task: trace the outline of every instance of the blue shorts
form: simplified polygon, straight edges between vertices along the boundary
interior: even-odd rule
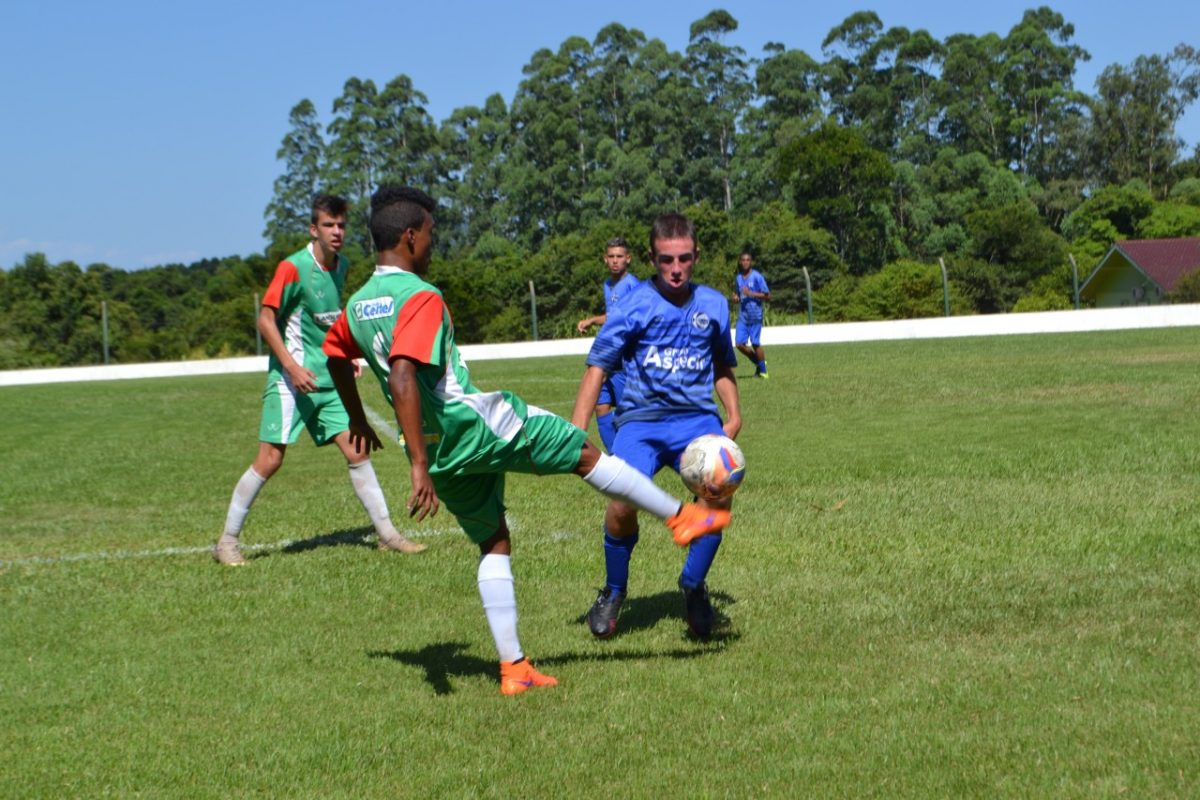
[[[623,395],[626,379],[624,371],[618,371],[609,375],[603,383],[597,401],[596,405],[602,405],[606,404],[614,407],[618,405]]]
[[[640,472],[651,477],[666,465],[678,472],[681,453],[693,439],[705,434],[724,434],[720,418],[716,415],[708,412],[697,412],[692,414],[676,414],[668,419],[652,420],[634,420],[623,423],[617,430],[612,449],[613,454],[625,460]]]
[[[761,342],[762,320],[747,320],[743,316],[739,315],[736,325],[735,345],[749,344],[754,347],[760,346]]]

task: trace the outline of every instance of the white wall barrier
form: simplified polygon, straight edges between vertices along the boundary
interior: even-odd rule
[[[1200,326],[1200,303],[1124,308],[929,318],[912,320],[834,323],[765,327],[762,336],[763,346],[1002,335],[1099,331],[1172,327]],[[52,383],[253,372],[266,372],[267,357],[262,356],[210,360],[0,371],[0,387]],[[464,345],[460,348],[466,361],[572,355],[585,355],[591,346],[592,338],[497,344]]]

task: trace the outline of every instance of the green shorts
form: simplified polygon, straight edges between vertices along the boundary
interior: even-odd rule
[[[335,389],[320,390],[305,394],[294,391],[285,380],[273,380],[269,378],[263,393],[263,408],[259,436],[260,441],[275,444],[293,444],[298,440],[301,430],[306,428],[317,446],[329,444],[338,434],[349,429],[349,418]]]
[[[531,406],[522,430],[503,451],[501,460],[465,470],[431,475],[435,489],[442,503],[456,518],[466,534],[477,545],[495,534],[500,528],[505,513],[504,498],[505,473],[512,472],[540,475],[570,474],[578,465],[586,433],[561,417]]]

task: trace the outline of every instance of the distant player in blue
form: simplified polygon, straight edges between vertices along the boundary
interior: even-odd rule
[[[594,325],[603,325],[616,305],[629,295],[640,285],[640,281],[628,271],[630,260],[629,248],[624,238],[615,236],[606,245],[604,261],[610,275],[603,283],[606,313],[580,320],[577,324],[577,331],[584,333]],[[616,430],[613,412],[620,400],[625,380],[624,373],[619,369],[611,373],[602,385],[595,409],[598,432],[605,448],[611,454]]]
[[[739,350],[756,364],[755,377],[765,379],[769,378],[761,342],[761,334],[763,318],[763,301],[770,299],[769,288],[763,276],[753,268],[753,257],[749,251],[744,251],[739,255],[738,272],[735,278],[735,291],[733,297],[740,305],[736,328],[736,343]]]
[[[617,431],[612,451],[649,477],[667,465],[678,471],[680,454],[694,438],[710,432],[736,438],[742,423],[734,368],[737,359],[731,342],[728,300],[718,291],[690,281],[699,252],[693,223],[682,215],[670,214],[657,218],[650,231],[650,255],[657,273],[612,311],[592,346],[575,404],[571,422],[584,428],[606,377],[619,369],[626,374],[625,390],[616,410]],[[630,557],[640,534],[636,508],[616,500],[609,502],[604,519],[604,545],[607,580],[586,617],[595,637],[606,638],[615,633],[618,614],[627,593]],[[692,539],[679,582],[684,595],[688,627],[695,636],[710,636],[715,618],[705,581],[723,537],[719,531]],[[702,507],[728,509],[732,500],[711,501],[697,500]],[[715,389],[727,417],[723,425],[713,395]]]

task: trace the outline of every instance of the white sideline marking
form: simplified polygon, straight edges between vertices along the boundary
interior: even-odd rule
[[[0,562],[0,569],[20,566],[39,565],[51,565],[78,562],[167,557],[183,555],[211,554],[213,545],[198,547],[171,547],[152,550],[128,551],[103,551],[56,556],[36,556]],[[241,550],[255,552],[281,550],[290,546],[312,543],[363,542],[363,536],[351,534],[339,534],[313,537],[306,539],[286,539],[271,543],[241,544]],[[409,539],[429,538],[458,533],[457,527],[416,531],[412,530],[400,530]]]
[[[364,403],[363,405],[364,411],[369,421],[373,427],[385,430],[388,434],[388,438],[393,442],[397,440],[398,432],[391,422],[390,422],[372,408]]]

